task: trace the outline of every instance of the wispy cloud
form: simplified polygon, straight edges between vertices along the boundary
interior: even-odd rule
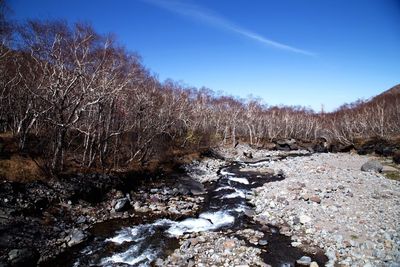
[[[239,26],[217,14],[211,10],[186,2],[181,1],[177,0],[141,0],[143,1],[178,14],[184,16],[189,17],[218,28],[230,31],[268,46],[283,50],[301,54],[309,56],[315,56],[315,54],[311,52],[291,46],[269,39],[259,34]]]

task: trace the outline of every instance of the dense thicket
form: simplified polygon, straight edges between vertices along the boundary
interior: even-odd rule
[[[252,144],[259,144],[279,138],[291,138],[308,140],[317,139],[322,132],[346,144],[352,143],[355,138],[377,136],[386,138],[398,135],[400,131],[400,94],[387,94],[368,102],[359,102],[344,106],[335,112],[326,114],[299,107],[270,107],[255,99],[242,100],[227,96],[218,96],[209,89],[188,88],[172,81],[161,82],[144,68],[138,56],[124,49],[112,37],[98,34],[90,26],[82,24],[69,25],[64,22],[46,22],[32,21],[17,27],[9,24],[1,18],[0,74],[0,126],[2,131],[10,131],[19,140],[19,149],[24,150],[34,139],[42,157],[50,159],[47,166],[54,171],[60,171],[67,161],[86,168],[96,166],[111,168],[125,166],[131,162],[144,162],[157,153],[162,153],[172,148],[182,148],[222,144],[235,144],[238,139],[244,139]]]

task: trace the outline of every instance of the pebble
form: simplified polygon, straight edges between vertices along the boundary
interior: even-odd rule
[[[302,256],[301,258],[296,261],[296,266],[308,266],[310,265],[312,260],[311,259],[309,256]]]

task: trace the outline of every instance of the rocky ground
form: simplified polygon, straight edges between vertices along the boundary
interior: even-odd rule
[[[361,171],[361,166],[372,157],[348,153],[326,153],[310,155],[310,151],[271,151],[251,148],[243,144],[233,148],[221,148],[213,151],[213,157],[195,161],[185,167],[186,174],[178,173],[167,179],[157,179],[141,185],[129,185],[118,177],[103,175],[82,175],[46,182],[37,182],[22,184],[4,181],[0,185],[0,266],[35,266],[36,262],[43,263],[56,254],[82,243],[91,238],[90,230],[95,224],[113,219],[136,218],[169,218],[175,220],[196,214],[202,207],[206,185],[218,179],[218,170],[230,160],[243,161],[251,163],[240,171],[279,174],[284,175],[286,179],[266,184],[254,190],[250,198],[255,207],[254,212],[246,214],[266,227],[275,226],[292,239],[292,245],[306,251],[324,250],[329,259],[328,266],[400,266],[400,182],[388,179],[382,174],[374,171],[380,168],[372,164],[372,171]],[[157,259],[156,266],[266,266],[261,256],[265,251],[262,245],[268,243],[260,232],[245,228],[240,231],[233,232],[229,230],[186,234],[179,239],[180,247],[165,259]],[[395,178],[399,173],[397,164],[393,167],[385,166],[383,170]],[[307,257],[303,257],[304,266],[318,266]],[[384,161],[387,166],[392,162]]]
[[[329,259],[328,267],[337,264],[343,266],[400,266],[400,182],[388,179],[382,174],[374,172],[361,171],[361,166],[371,158],[352,154],[313,154],[312,156],[287,158],[280,161],[273,161],[260,165],[254,166],[254,170],[272,169],[276,172],[283,172],[286,178],[282,181],[275,182],[256,189],[252,202],[255,206],[256,215],[255,219],[261,222],[280,226],[283,233],[291,237],[293,246],[297,246],[305,248],[315,246],[324,249]]]
[[[192,215],[198,211],[203,201],[204,188],[202,184],[184,175],[178,179],[157,179],[133,186],[116,176],[106,175],[75,175],[77,176],[43,182],[35,182],[24,184],[6,181],[0,182],[0,266],[36,266],[36,263],[45,265],[48,260],[68,249],[81,244],[91,238],[90,228],[99,223],[115,219],[121,219],[136,218],[138,223],[158,217],[177,219]]]

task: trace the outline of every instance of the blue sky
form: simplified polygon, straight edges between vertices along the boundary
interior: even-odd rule
[[[162,80],[172,78],[189,86],[204,87],[230,95],[244,98],[250,95],[261,98],[270,105],[303,105],[319,111],[323,103],[325,110],[332,110],[346,102],[351,102],[360,98],[367,99],[386,90],[400,82],[400,0],[234,0],[137,0],[93,1],[9,0],[8,4],[14,12],[12,18],[19,20],[30,18],[49,19],[64,19],[71,22],[80,21],[91,23],[100,33],[115,33],[119,41],[128,49],[139,53],[145,65]]]

